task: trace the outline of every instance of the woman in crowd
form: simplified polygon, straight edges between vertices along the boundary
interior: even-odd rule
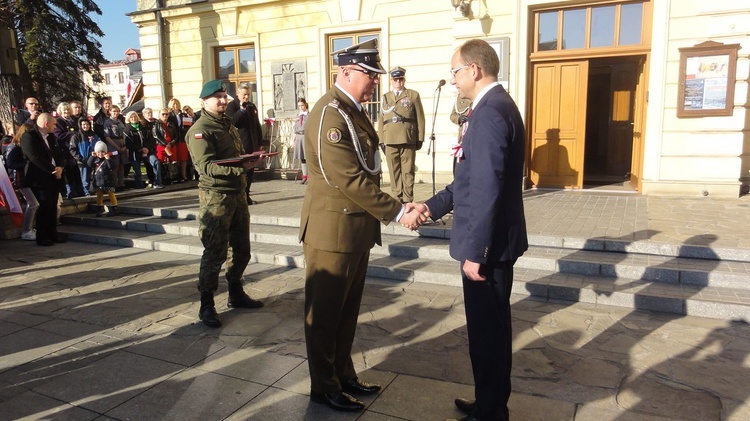
[[[92,156],[94,145],[100,140],[93,130],[92,124],[89,120],[84,118],[79,120],[79,130],[71,141],[70,152],[77,164],[81,179],[83,183],[84,194],[88,196],[91,192],[91,174],[90,169],[87,163],[89,156]]]
[[[127,149],[125,142],[124,134],[125,124],[120,121],[120,108],[116,105],[111,105],[109,118],[104,123],[103,128],[107,145],[108,145],[108,152],[112,154],[109,164],[112,168],[115,175],[115,186],[117,190],[124,190],[124,185],[125,165],[129,163]]]
[[[168,103],[168,107],[170,111],[169,119],[171,123],[177,130],[176,137],[174,140],[172,159],[177,162],[180,172],[178,179],[174,182],[181,182],[187,180],[187,164],[189,157],[189,153],[185,139],[185,135],[193,122],[192,118],[182,111],[180,101],[173,97]]]
[[[70,149],[70,144],[72,139],[78,131],[78,121],[73,118],[73,111],[71,105],[66,102],[61,102],[57,108],[57,112],[58,116],[55,128],[53,132],[57,140],[57,146],[60,150],[66,162],[60,164],[64,167],[65,191],[60,192],[69,199],[84,196],[84,189],[79,170],[75,160],[71,154]]]
[[[141,121],[146,129],[151,147],[151,153],[148,162],[149,165],[146,165],[146,170],[150,185],[153,187],[157,184],[162,185],[161,178],[161,162],[156,157],[156,145],[153,136],[153,127],[155,120],[153,116],[153,110],[150,108],[143,108],[141,116]]]
[[[308,104],[304,98],[299,98],[298,105],[299,114],[295,122],[293,127],[295,135],[294,144],[294,159],[298,159],[301,163],[302,175],[302,179],[297,183],[302,184],[307,184],[308,177],[306,159],[304,149],[304,130],[308,115]]]
[[[137,189],[143,189],[145,185],[142,180],[141,167],[142,163],[147,166],[148,158],[151,152],[149,145],[150,138],[146,126],[141,122],[137,112],[129,111],[125,118],[127,123],[124,131],[124,135],[128,152],[128,157],[134,172],[135,185]]]
[[[26,183],[24,173],[27,163],[27,161],[23,154],[20,144],[21,136],[28,130],[32,129],[35,124],[28,122],[20,126],[6,150],[6,166],[11,172],[9,175],[15,188],[20,192],[26,204],[26,208],[23,214],[22,235],[22,240],[32,241],[36,241],[36,232],[34,228],[35,219],[39,204],[32,191]]]
[[[167,165],[171,165],[173,153],[172,143],[173,143],[177,136],[177,131],[176,127],[169,123],[169,118],[170,114],[169,109],[164,108],[159,112],[159,120],[155,121],[152,131],[154,140],[156,147],[156,157],[161,162],[162,166]],[[160,183],[157,187],[155,183],[154,188],[160,188],[163,187]]]

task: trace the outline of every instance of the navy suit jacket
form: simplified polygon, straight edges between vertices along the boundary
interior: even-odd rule
[[[468,121],[468,127],[463,139],[463,160],[456,165],[454,181],[443,190],[426,202],[434,219],[441,217],[453,209],[454,217],[450,243],[450,256],[459,261],[467,260],[482,264],[506,261],[514,262],[528,247],[522,196],[522,183],[525,149],[525,133],[523,123],[517,106],[502,86],[498,85],[489,90],[474,107]]]

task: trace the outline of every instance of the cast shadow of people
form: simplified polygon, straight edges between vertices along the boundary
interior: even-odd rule
[[[548,129],[546,132],[546,141],[535,148],[531,153],[530,168],[532,179],[536,178],[535,187],[544,188],[558,188],[573,187],[578,184],[578,172],[571,164],[571,157],[567,147],[561,143],[560,133],[560,129]]]
[[[630,256],[624,253],[602,257],[602,271],[623,276],[627,279],[611,278],[612,282],[583,283],[576,293],[576,285],[567,289],[570,305],[582,298],[582,291],[598,294],[595,303],[621,305],[631,300],[633,309],[594,336],[586,338],[586,343],[575,353],[585,359],[585,365],[597,375],[581,377],[585,380],[609,391],[610,398],[631,415],[635,413],[645,416],[684,419],[707,419],[720,416],[716,409],[721,406],[722,391],[716,391],[715,396],[704,392],[712,388],[711,376],[693,379],[690,384],[673,373],[664,371],[645,377],[640,374],[649,370],[650,362],[661,357],[666,365],[673,359],[672,349],[676,344],[670,342],[681,338],[665,338],[662,347],[653,350],[653,338],[665,326],[670,325],[668,331],[680,325],[688,310],[689,301],[711,284],[714,270],[721,264],[720,259],[708,246],[718,238],[712,235],[700,235],[686,240],[674,257],[649,256],[648,261],[659,262],[643,268],[637,268],[636,261],[643,261],[643,256]],[[626,250],[632,243],[625,241],[612,243],[610,239],[603,239],[605,248]],[[540,391],[538,383],[522,381],[514,384],[522,391]],[[690,394],[689,402],[678,406],[666,398]],[[540,284],[550,283],[549,288],[564,288],[553,279],[540,280]],[[729,394],[730,397],[747,396],[749,388],[741,384],[742,391]],[[575,397],[585,407],[592,399],[583,394]],[[535,322],[532,316],[525,319],[527,323],[544,326],[546,317]],[[584,252],[574,252],[570,256],[578,255],[579,260],[590,257]],[[531,290],[542,287],[539,283],[526,286]],[[567,388],[572,391],[582,388],[579,384]],[[693,258],[699,254],[703,258],[697,263]],[[694,244],[703,244],[699,251]],[[522,301],[532,302],[533,297]]]

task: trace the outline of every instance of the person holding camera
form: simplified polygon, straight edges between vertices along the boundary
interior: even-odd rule
[[[14,119],[15,128],[17,129],[26,123],[35,124],[38,117],[41,113],[41,106],[39,102],[36,98],[30,97],[25,100],[25,109],[18,109],[15,114]]]
[[[251,102],[251,87],[249,83],[241,83],[238,89],[236,98],[227,104],[225,114],[230,118],[233,125],[238,129],[245,155],[259,150],[262,142],[262,130],[257,108],[255,104]],[[257,202],[251,199],[249,191],[253,179],[254,169],[250,169],[246,175],[246,181],[245,192],[248,205],[256,204]]]

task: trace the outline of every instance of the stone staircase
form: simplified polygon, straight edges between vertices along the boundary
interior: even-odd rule
[[[567,238],[542,235],[530,236],[530,249],[516,264],[513,293],[553,301],[582,302],[645,310],[723,319],[750,319],[750,251],[644,242],[631,243],[616,240]],[[200,255],[202,251],[196,219],[198,207],[197,199],[153,206],[125,201],[120,203],[121,215],[110,218],[81,213],[65,215],[60,231],[68,234],[70,240],[117,246]],[[450,258],[448,251],[450,219],[446,224],[440,222],[421,228],[418,235],[395,224],[383,227],[383,246],[372,249],[368,277],[393,282],[421,282],[454,286],[461,286],[458,263]],[[251,213],[252,262],[294,267],[304,267],[302,247],[297,240],[299,218],[295,216],[277,216],[260,213],[255,205]]]

